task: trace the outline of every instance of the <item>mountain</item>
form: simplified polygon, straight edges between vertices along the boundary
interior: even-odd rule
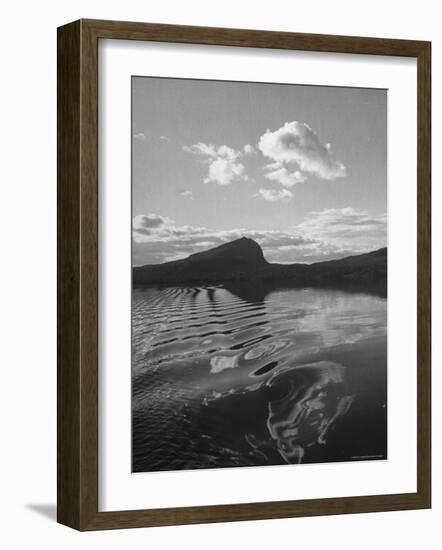
[[[184,259],[156,265],[150,265],[133,268],[133,284],[156,284],[218,282],[246,277],[250,278],[258,271],[265,269],[270,265],[265,259],[261,248],[256,242],[248,238],[242,238],[208,250],[193,254]]]
[[[381,294],[386,293],[387,249],[383,248],[372,252],[348,257],[341,259],[308,264],[273,264],[266,261],[261,248],[254,240],[245,237],[193,255],[186,258],[162,264],[133,267],[133,286],[158,286],[212,284],[254,284],[280,286],[307,287],[311,286],[332,287],[336,286],[345,287],[375,286]]]

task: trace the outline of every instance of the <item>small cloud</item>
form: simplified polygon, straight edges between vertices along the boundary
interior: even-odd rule
[[[134,242],[141,243],[156,241],[167,241],[173,239],[179,239],[197,236],[201,241],[201,235],[205,235],[205,229],[186,225],[180,226],[176,226],[175,221],[165,216],[152,213],[144,215],[138,215],[133,218],[133,238]]]
[[[133,218],[133,229],[134,233],[141,235],[151,235],[153,231],[156,231],[168,225],[173,221],[168,218],[161,216],[157,214],[150,213],[145,215],[138,215]]]
[[[258,147],[262,154],[281,166],[295,166],[296,170],[290,169],[291,174],[297,171],[316,176],[325,180],[333,180],[346,176],[346,167],[334,158],[330,144],[323,144],[316,133],[308,124],[298,121],[286,122],[282,127],[272,132],[269,128],[260,138]]]
[[[208,176],[204,179],[204,183],[208,183],[212,182],[221,185],[228,185],[236,181],[247,180],[247,176],[245,173],[244,165],[228,158],[218,157],[210,164]]]
[[[257,153],[256,149],[250,144],[246,144],[243,148],[243,150],[244,154],[249,155],[256,155]]]
[[[190,146],[183,146],[182,149],[186,152],[202,157],[202,159],[208,166],[208,174],[203,183],[213,183],[221,185],[228,185],[238,181],[244,181],[248,180],[244,165],[240,161],[243,155],[240,151],[236,151],[232,148],[225,145],[217,147],[211,144],[207,144],[200,142]]]
[[[188,146],[183,146],[182,149],[186,152],[197,155],[207,156],[211,158],[216,158],[217,154],[216,148],[210,144],[205,144],[201,142]]]
[[[187,198],[192,199],[194,198],[193,193],[192,191],[188,190],[184,190],[180,192],[179,195]]]
[[[167,136],[163,135],[161,135],[159,139],[163,141],[170,141],[170,140]]]
[[[282,164],[278,162],[273,162],[275,163],[270,163],[264,166],[264,169],[267,170],[277,170],[281,168],[282,168],[283,165]]]
[[[294,195],[287,189],[278,190],[272,189],[260,188],[259,193],[264,200],[273,202],[277,201],[290,199]]]
[[[269,180],[278,182],[285,187],[288,188],[292,187],[306,180],[306,176],[302,174],[299,170],[290,171],[284,167],[280,167],[277,163],[278,169],[269,172],[264,175]],[[268,166],[274,166],[273,164]]]
[[[146,139],[146,137],[144,133],[140,132],[133,135],[133,139],[136,140],[141,141],[145,141]]]

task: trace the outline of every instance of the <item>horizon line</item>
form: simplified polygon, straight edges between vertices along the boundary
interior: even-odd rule
[[[357,256],[373,253],[384,249],[388,250],[388,245],[383,246],[365,251],[350,254],[334,258],[310,262],[300,262],[296,261],[292,262],[271,262],[266,259],[263,248],[257,241],[250,237],[244,236],[206,249],[198,252],[194,252],[184,257],[166,261],[161,263],[143,264],[132,264],[132,268],[157,266],[175,262],[185,260],[197,254],[199,254],[225,246],[241,240],[249,240],[259,246],[266,262],[270,265],[311,265],[333,261],[337,261]]]

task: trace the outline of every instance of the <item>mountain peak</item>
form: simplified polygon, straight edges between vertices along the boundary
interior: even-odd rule
[[[228,242],[211,249],[190,255],[187,259],[191,261],[218,260],[241,262],[247,263],[248,265],[267,264],[262,250],[259,244],[251,238],[243,237],[232,241]]]

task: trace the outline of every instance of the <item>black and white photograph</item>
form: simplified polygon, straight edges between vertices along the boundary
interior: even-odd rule
[[[3,146],[1,311],[2,419],[2,549],[59,550],[141,550],[232,550],[245,544],[261,550],[281,545],[346,550],[432,550],[441,534],[442,401],[436,388],[442,387],[442,245],[442,184],[442,162],[442,38],[438,2],[396,3],[374,0],[366,7],[347,0],[305,2],[228,0],[216,5],[201,0],[34,2],[4,2],[2,114]]]
[[[387,460],[387,89],[378,89],[132,76],[132,472],[143,472]]]

